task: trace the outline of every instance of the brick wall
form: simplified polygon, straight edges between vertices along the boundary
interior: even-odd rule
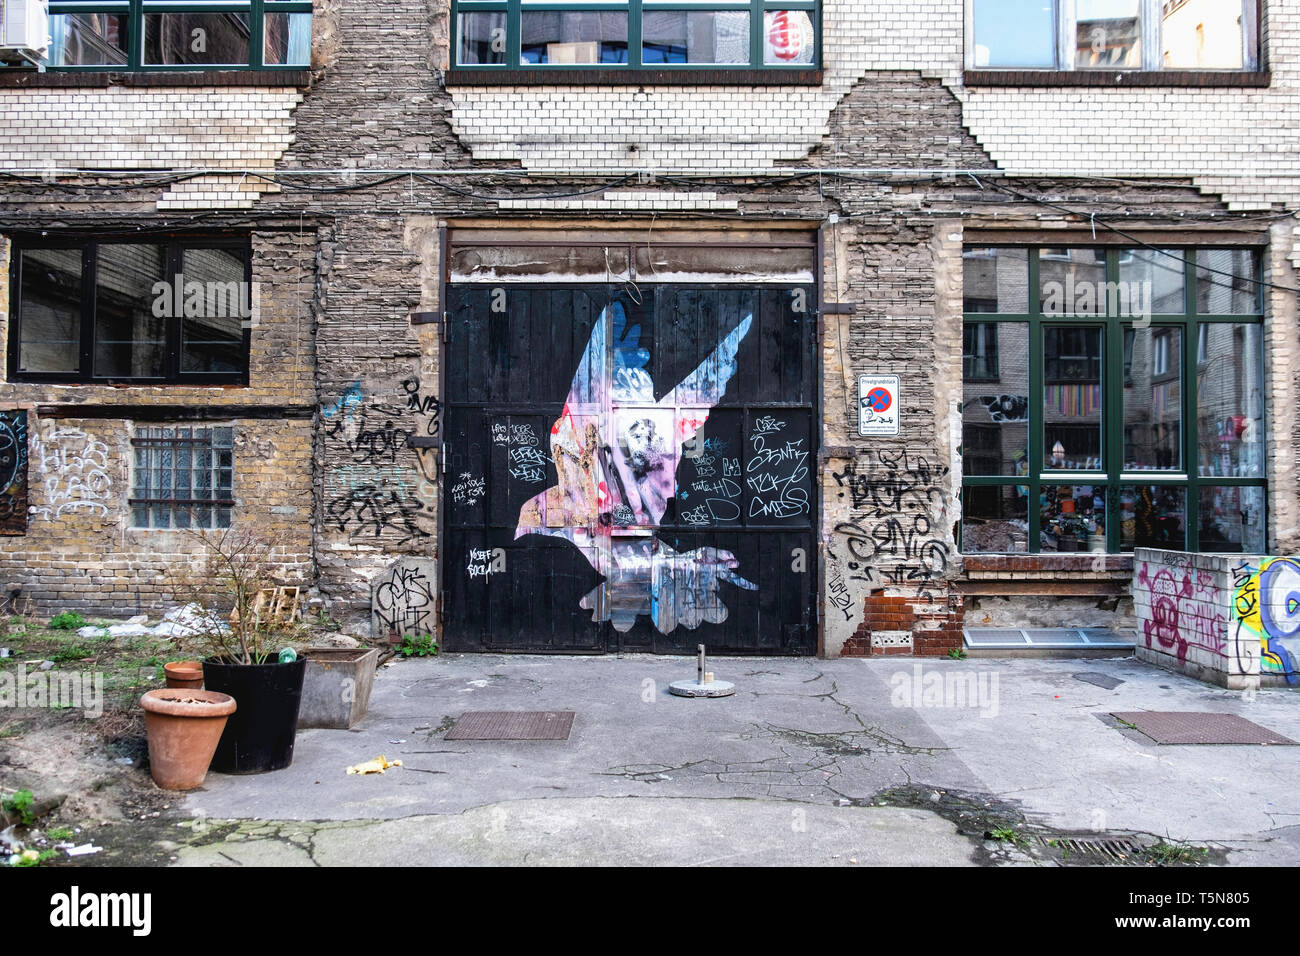
[[[293,88],[86,88],[0,89],[0,126],[8,131],[0,144],[0,169],[46,171],[46,175],[58,178],[58,170],[219,169],[270,171],[293,139],[292,112],[302,95]],[[249,208],[263,192],[276,190],[275,184],[241,175],[195,177],[154,191],[157,209],[192,209]]]
[[[251,331],[250,386],[69,386],[23,383],[0,384],[0,407],[28,409],[29,449],[27,534],[0,537],[0,586],[19,591],[40,611],[77,610],[98,615],[125,615],[168,608],[177,600],[175,581],[194,565],[203,548],[189,535],[173,530],[135,528],[127,501],[132,496],[132,434],[139,427],[234,425],[235,431],[233,491],[235,531],[250,530],[270,544],[275,574],[288,583],[311,583],[314,578],[310,468],[315,398],[311,303],[314,287],[315,234],[264,232],[253,236],[253,277],[260,291],[258,323]],[[207,420],[181,421],[150,413],[149,406],[185,406],[203,414]],[[79,417],[77,406],[121,406],[119,418]],[[9,316],[9,284],[0,285],[0,318]],[[8,266],[10,245],[0,238],[0,265]],[[268,405],[281,410],[271,419],[260,411]],[[223,602],[218,589],[212,589],[213,601]]]

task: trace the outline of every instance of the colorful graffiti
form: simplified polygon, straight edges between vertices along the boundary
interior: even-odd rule
[[[1261,558],[1258,568],[1244,562],[1233,570],[1234,581],[1233,614],[1237,636],[1247,635],[1247,639],[1258,639],[1260,646],[1260,674],[1282,676],[1290,684],[1300,683],[1296,657],[1300,650],[1300,559],[1288,557]]]
[[[693,630],[703,622],[722,623],[730,612],[719,596],[721,582],[751,591],[758,587],[735,572],[739,563],[730,551],[705,547],[679,553],[654,535],[676,490],[676,471],[683,455],[706,452],[695,439],[737,371],[737,352],[753,321],[747,314],[706,359],[658,400],[648,367],[649,351],[642,347],[640,325],[628,322],[622,304],[614,303],[601,312],[576,370],[562,413],[551,428],[549,461],[554,463],[558,482],[528,500],[521,506],[515,537],[536,534],[566,538],[606,580],[580,600],[596,622],[609,621],[618,632],[628,632],[643,614],[665,635],[681,625]],[[538,469],[523,476],[538,474],[548,460],[536,455],[513,464]]]

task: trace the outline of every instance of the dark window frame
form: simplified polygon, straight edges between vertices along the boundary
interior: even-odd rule
[[[1189,342],[1201,343],[1200,329],[1213,325],[1228,325],[1235,328],[1264,325],[1263,272],[1267,248],[1257,245],[1234,247],[1255,253],[1254,311],[1247,313],[1202,313],[1197,310],[1198,252],[1230,248],[1217,244],[1190,245],[1161,244],[1159,248],[1184,256],[1184,312],[1152,315],[1150,329],[1181,328],[1179,373],[1163,380],[1180,382],[1181,420],[1180,446],[1183,470],[1124,470],[1123,394],[1126,382],[1125,343],[1134,317],[1108,313],[1073,316],[1046,314],[1042,311],[1040,256],[1045,248],[1022,243],[978,243],[979,247],[1027,249],[1028,313],[966,312],[963,323],[1020,323],[1028,330],[1027,445],[1028,474],[1013,476],[962,475],[963,497],[971,489],[1014,487],[1028,489],[1028,554],[1054,553],[1041,549],[1042,516],[1036,504],[1044,487],[1069,485],[1103,487],[1106,504],[1106,545],[1109,554],[1132,553],[1121,546],[1123,494],[1142,485],[1174,490],[1183,496],[1184,550],[1199,551],[1201,491],[1213,487],[1256,487],[1264,490],[1264,535],[1268,538],[1268,491],[1271,481],[1265,457],[1259,476],[1222,475],[1200,469],[1199,376],[1205,366],[1186,355]],[[1042,408],[1045,389],[1044,328],[1048,326],[1101,327],[1106,330],[1102,364],[1102,468],[1096,471],[1053,469],[1043,464],[1046,420]],[[1121,247],[1105,248],[1105,282],[1119,282]],[[1268,365],[1260,335],[1259,373],[1267,377]],[[1261,408],[1262,426],[1267,434],[1268,408]]]
[[[1152,37],[1144,24],[1140,36],[1141,62],[1139,66],[1076,67],[1073,62],[1077,40],[1077,15],[1067,16],[1065,0],[1052,0],[1053,18],[1053,64],[1049,66],[1017,66],[979,65],[975,64],[974,7],[982,0],[965,0],[965,82],[969,85],[1003,85],[1000,77],[1006,77],[1014,85],[1031,85],[1039,79],[1046,85],[1124,86],[1118,77],[1132,78],[1136,85],[1223,86],[1268,86],[1270,81],[1266,66],[1263,0],[1242,0],[1243,28],[1243,55],[1241,68],[1166,67],[1159,61],[1160,23]],[[1164,7],[1160,0],[1140,0],[1140,17]]]
[[[663,74],[705,84],[726,83],[729,77],[748,84],[821,82],[823,20],[821,0],[719,0],[715,3],[693,2],[674,3],[669,0],[610,0],[535,2],[520,0],[451,0],[448,84],[492,83],[495,76],[507,77],[512,85],[605,82],[607,78],[628,77],[644,82]],[[718,12],[729,10],[749,13],[749,59],[743,63],[642,63],[642,15],[646,12]],[[579,12],[627,12],[626,63],[541,64],[524,61],[521,54],[521,16],[525,8],[530,13]],[[808,12],[814,27],[812,63],[784,65],[764,63],[764,13],[782,10]],[[506,14],[505,56],[503,62],[492,64],[460,64],[460,17],[468,13]]]
[[[7,373],[8,381],[26,383],[120,385],[156,386],[161,385],[248,385],[251,332],[250,323],[242,323],[241,368],[232,372],[184,372],[180,369],[184,314],[167,318],[164,375],[149,377],[95,376],[94,369],[96,324],[95,305],[96,273],[98,249],[104,245],[158,244],[166,247],[164,280],[172,284],[176,275],[183,272],[182,255],[186,249],[224,249],[242,253],[244,261],[244,282],[252,289],[251,237],[194,236],[124,235],[93,239],[55,238],[15,236],[11,246]],[[82,258],[81,303],[77,370],[69,372],[32,372],[19,370],[22,341],[22,282],[21,269],[24,251],[41,249],[80,249]]]
[[[266,71],[307,70],[309,65],[265,64],[265,17],[269,14],[314,13],[310,0],[212,0],[208,2],[168,2],[164,0],[51,0],[48,11],[51,16],[81,13],[103,13],[127,17],[127,57],[125,63],[63,66],[46,66],[47,72],[108,72],[125,73],[148,72],[156,73],[206,71]],[[144,62],[144,18],[151,14],[196,14],[247,13],[249,17],[249,54],[246,63],[149,64]]]

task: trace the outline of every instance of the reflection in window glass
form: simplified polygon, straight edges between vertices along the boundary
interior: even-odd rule
[[[1256,314],[1260,312],[1260,288],[1257,282],[1257,256],[1253,250],[1223,250],[1198,250],[1196,259],[1197,269],[1196,293],[1198,314]]]
[[[961,543],[962,552],[969,554],[1026,552],[1028,537],[1028,495],[1025,486],[988,486],[963,488],[963,509]]]
[[[1265,489],[1261,487],[1235,486],[1201,486],[1199,493],[1198,523],[1199,531],[1200,551],[1265,554]]]
[[[772,66],[810,65],[814,62],[815,34],[810,12],[805,11],[787,11],[781,10],[764,12],[764,64]]]
[[[1044,426],[1044,467],[1053,470],[1098,470],[1102,468],[1101,423],[1102,407],[1101,375],[1104,335],[1102,329],[1093,327],[1078,328],[1054,326],[1043,329],[1044,363],[1043,418]]]
[[[963,291],[965,312],[1024,314],[1028,312],[1028,255],[1026,249],[975,248],[963,252]]]
[[[1124,471],[1153,470],[1182,471],[1182,329],[1158,328],[1126,329],[1126,361],[1123,397],[1124,431]]]
[[[312,13],[269,13],[264,18],[264,42],[263,63],[267,66],[310,66],[310,54]]]
[[[1185,259],[1188,254],[1177,250],[1162,251],[1139,249],[1124,252],[1120,258],[1120,281],[1118,287],[1107,294],[1117,299],[1119,308],[1110,307],[1107,313],[1128,317],[1148,317],[1152,314],[1185,314]]]
[[[1045,552],[1074,552],[1079,551],[1106,552],[1105,525],[1105,488],[1101,485],[1065,485],[1043,484],[1040,494],[1040,524],[1041,550]]]
[[[227,249],[186,249],[183,254],[183,273],[187,287],[193,281],[202,291],[202,309],[189,308],[196,298],[187,294],[185,314],[182,325],[181,372],[238,372],[243,367],[243,325],[251,316],[251,291],[245,279],[245,261],[242,254]]]
[[[77,13],[62,15],[56,14],[49,17],[50,44],[48,65],[54,67],[101,65],[125,65],[127,61],[128,16],[105,13]]]
[[[578,64],[627,63],[627,14],[620,12],[567,11],[563,12],[526,12],[521,16],[521,62],[527,64]]]
[[[75,249],[34,249],[21,251],[19,306],[21,330],[18,364],[19,372],[75,372],[79,367],[82,279],[82,250]]]
[[[1201,326],[1206,341],[1198,365],[1198,451],[1200,475],[1207,476],[1263,477],[1263,421],[1262,326],[1212,323]]]
[[[1052,0],[974,0],[972,14],[974,34],[974,48],[973,67],[978,68],[1051,68],[1055,66],[1055,27]]]
[[[182,13],[148,14],[144,16],[144,36],[143,63],[151,65],[217,64],[224,65],[248,65],[250,46],[250,14],[231,13]]]
[[[1165,3],[1161,28],[1162,64],[1165,68],[1186,69],[1243,69],[1243,7],[1237,0],[1174,0]]]
[[[1098,315],[1104,314],[1108,299],[1105,277],[1105,253],[1099,250],[1083,249],[1043,249],[1040,254],[1040,307],[1044,315],[1055,316]]]
[[[1024,323],[971,323],[966,326],[966,339],[973,338],[993,347],[993,354],[969,356],[969,366],[977,362],[990,378],[967,378],[963,402],[963,472],[968,475],[1020,476],[1028,474],[1028,325]]]
[[[749,13],[745,11],[647,11],[644,15],[642,29],[642,60],[644,64],[667,63],[704,64],[749,63]]]
[[[99,247],[95,277],[95,339],[94,372],[96,376],[122,378],[151,378],[165,376],[166,320],[154,310],[155,285],[165,279],[166,247],[160,245],[104,244]]]
[[[1186,545],[1185,516],[1185,487],[1138,485],[1140,486],[1120,486],[1121,551],[1132,551],[1135,547],[1183,550]]]
[[[1076,0],[1076,66],[1080,69],[1136,69],[1142,66],[1140,0]]]
[[[998,324],[990,322],[983,323],[967,323],[964,328],[963,341],[963,367],[964,379],[968,381],[998,381]]]
[[[503,12],[461,12],[458,18],[459,40],[459,63],[464,65],[485,64],[504,64],[506,60],[506,45],[507,13]]]

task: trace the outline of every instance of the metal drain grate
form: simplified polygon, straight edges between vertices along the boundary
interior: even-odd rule
[[[506,712],[486,711],[464,713],[445,736],[444,740],[568,740],[576,712],[566,711],[534,712]]]
[[[1211,712],[1114,712],[1112,716],[1125,723],[1135,726],[1137,730],[1161,744],[1231,744],[1296,745],[1296,741],[1289,739],[1237,715]]]
[[[1140,865],[1142,848],[1129,840],[1119,839],[1065,837],[1052,837],[1039,835],[1038,840],[1043,846],[1059,851],[1064,862],[1068,862],[1073,858],[1078,858],[1077,862],[1086,862],[1095,861],[1103,864]]]

